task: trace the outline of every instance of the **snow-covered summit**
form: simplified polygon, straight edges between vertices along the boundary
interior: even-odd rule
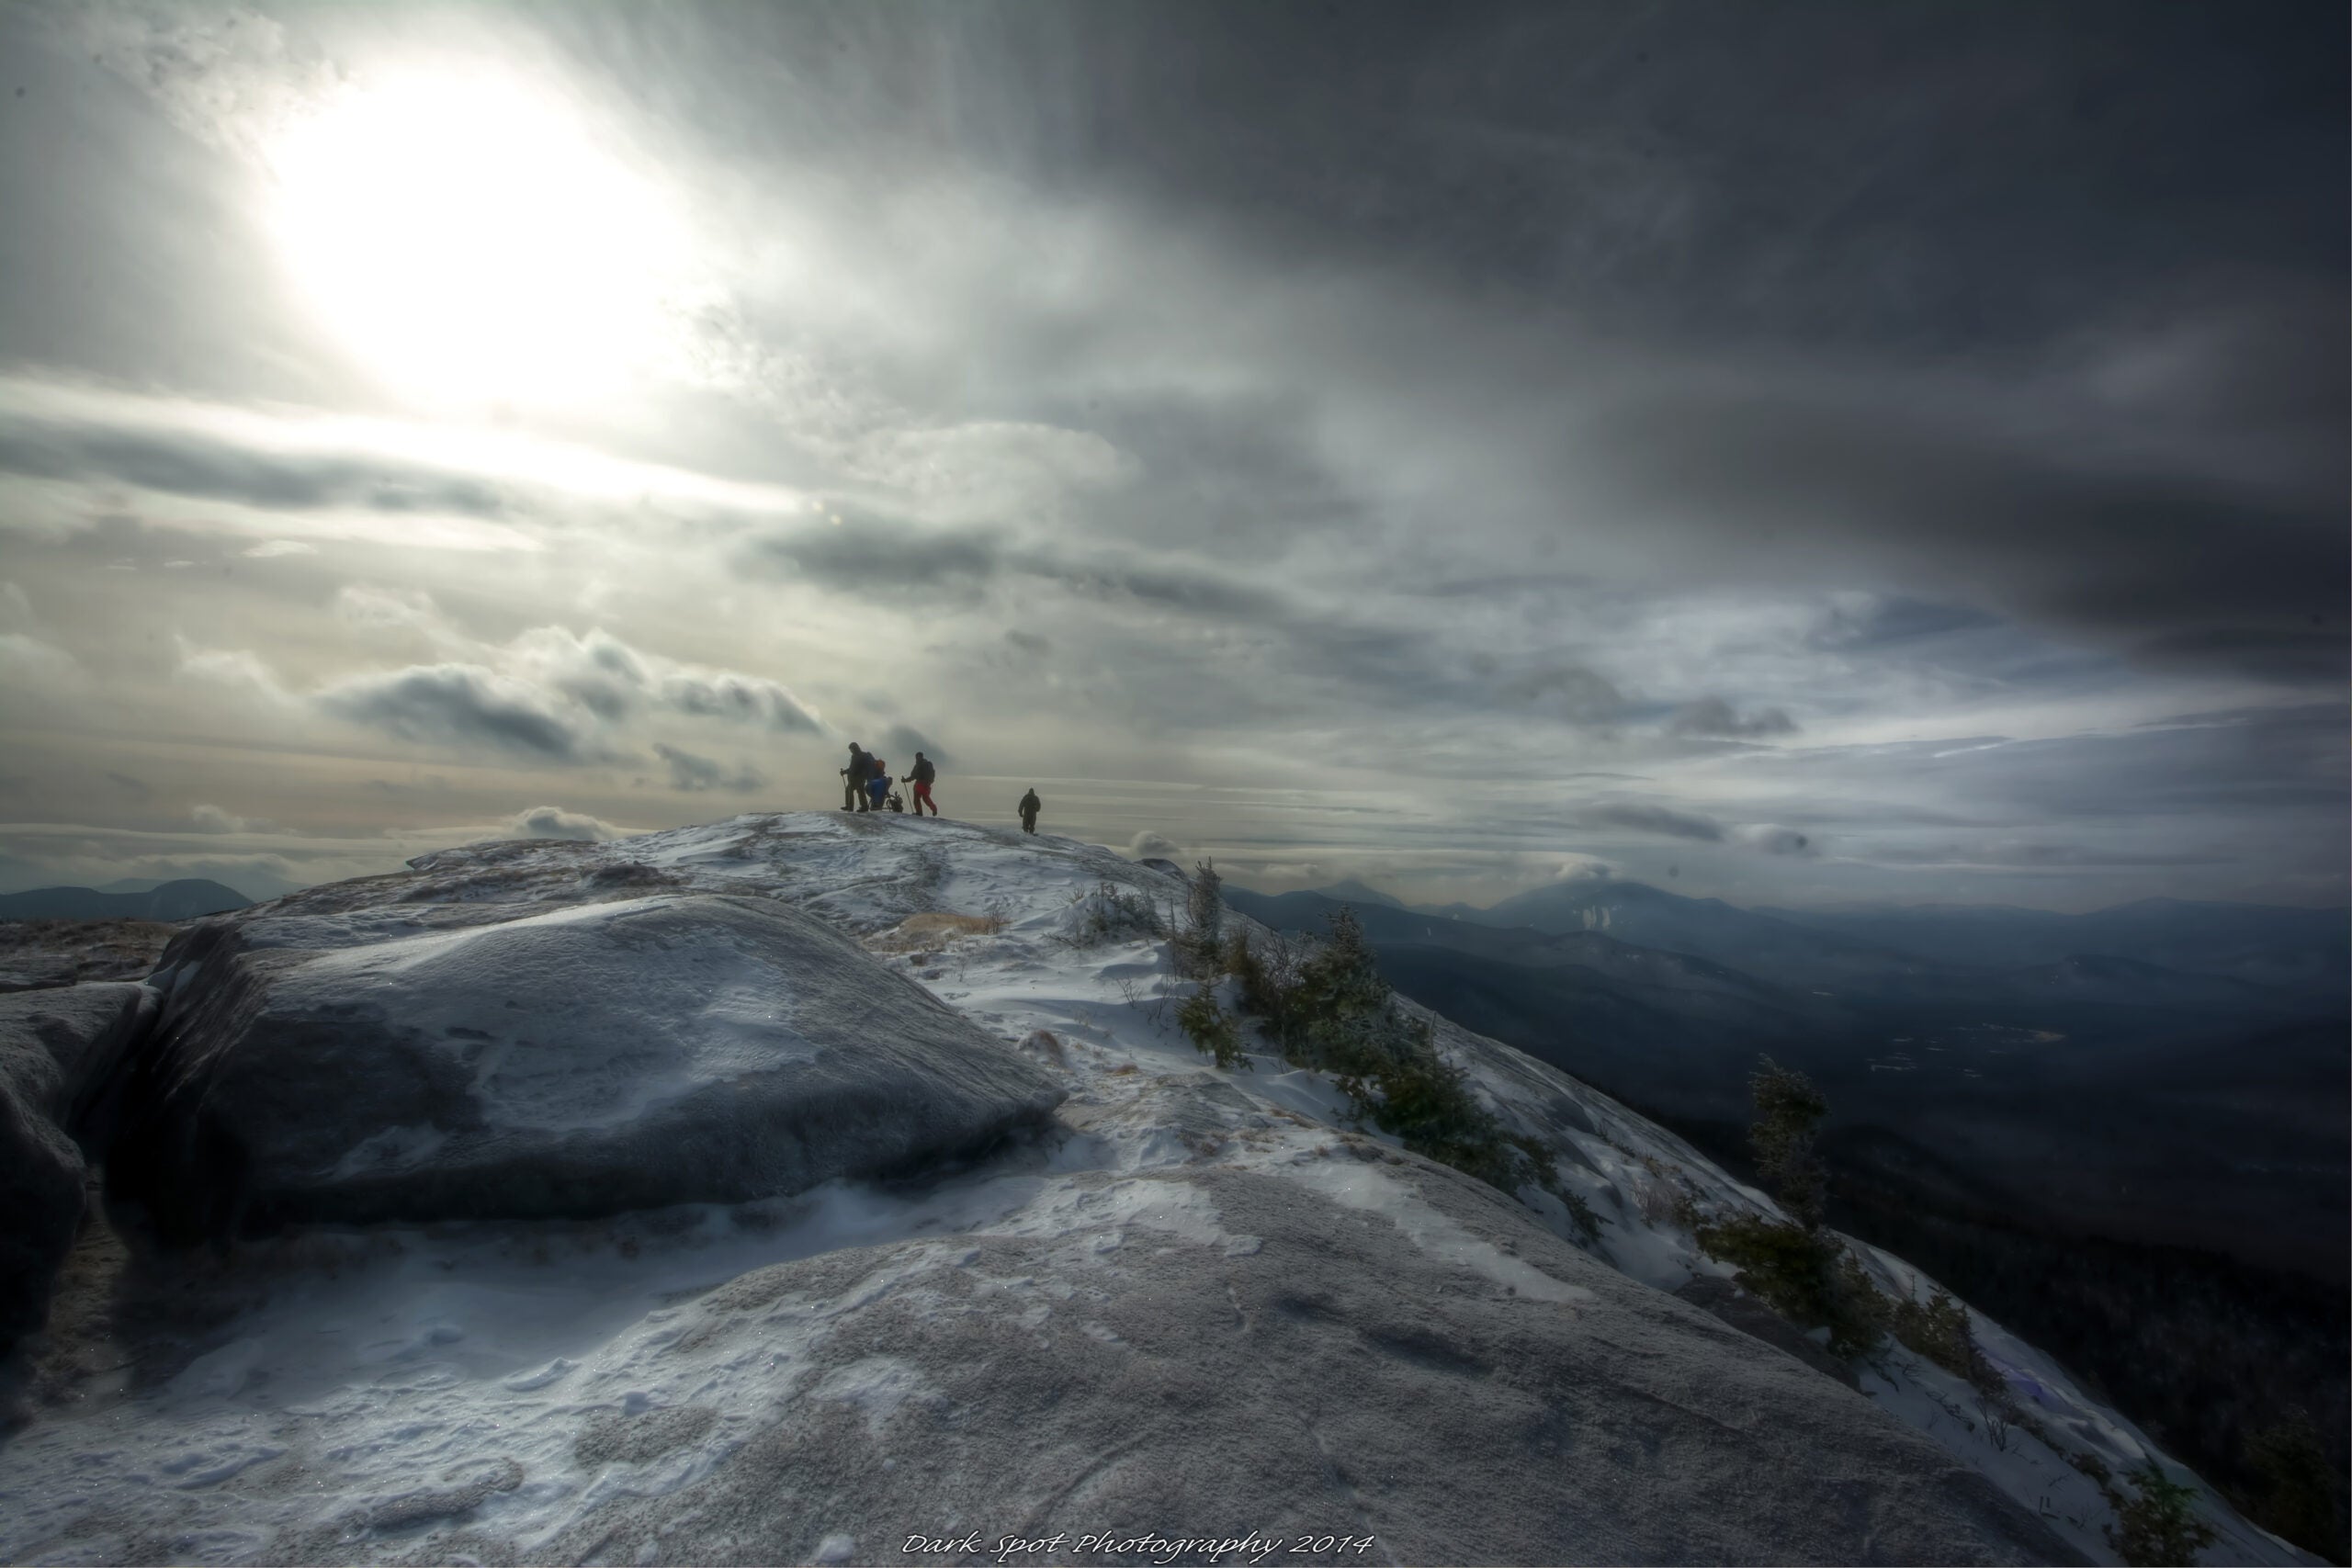
[[[409,873],[311,889],[196,927],[150,981],[156,1021],[124,1056],[116,1190],[177,1213],[221,1248],[126,1253],[107,1224],[92,1225],[61,1277],[46,1337],[20,1349],[31,1417],[0,1450],[0,1555],[11,1561],[904,1562],[920,1555],[989,1561],[2108,1561],[2109,1505],[2064,1452],[2187,1473],[2038,1354],[1979,1316],[1973,1329],[2042,1437],[2002,1418],[1963,1382],[1899,1348],[1826,1376],[1813,1346],[1781,1348],[1689,1236],[1689,1205],[1771,1210],[1680,1141],[1548,1066],[1449,1026],[1436,1039],[1498,1118],[1551,1150],[1556,1188],[1507,1196],[1354,1125],[1334,1084],[1261,1053],[1241,1072],[1211,1068],[1175,1027],[1168,943],[1105,927],[1100,885],[1174,908],[1185,884],[1095,847],[945,821],[831,814],[762,815],[605,844],[505,841],[422,857]],[[2204,1495],[2215,1562],[2305,1561]],[[1888,1290],[1930,1290],[1900,1258],[1871,1255]],[[914,1550],[977,1536],[973,1552]]]

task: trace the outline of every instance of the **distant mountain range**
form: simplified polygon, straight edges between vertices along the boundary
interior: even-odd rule
[[[1600,933],[1627,944],[1712,960],[1791,986],[1907,995],[1938,984],[1973,987],[2006,970],[2005,984],[2033,984],[2020,972],[2074,964],[2065,984],[2086,985],[2095,975],[2127,1002],[2135,985],[2165,987],[2148,969],[2221,977],[2294,993],[2298,1000],[2342,1001],[2352,976],[2352,911],[2152,898],[2081,916],[2002,907],[1922,907],[1827,912],[1773,908],[1742,909],[1715,898],[1692,898],[1636,883],[1607,879],[1541,886],[1488,908],[1408,906],[1358,883],[1273,897],[1228,888],[1233,906],[1283,929],[1320,930],[1331,908],[1350,904],[1378,940],[1463,943],[1442,934],[1446,927],[1472,926],[1553,934]],[[2259,993],[2203,987],[2195,993],[2214,1002],[2252,1001]],[[2142,970],[2074,961],[2110,959],[2147,967]]]
[[[1230,907],[1279,931],[1321,935],[1339,908],[1352,908],[1392,986],[1465,1027],[1501,1040],[1712,1140],[1719,1157],[1739,1158],[1749,1115],[1747,1077],[1763,1054],[1814,1076],[1846,1136],[1912,1145],[1922,1161],[1998,1176],[2012,1208],[2144,1241],[2201,1246],[2335,1279],[2346,1274],[2344,1177],[2352,1093],[2346,1050],[2346,911],[2152,900],[2075,917],[2026,909],[1922,908],[1860,913],[1748,909],[1609,879],[1547,886],[1491,907],[1407,907],[1358,885],[1271,896],[1227,886]]]
[[[191,878],[141,885],[137,879],[109,885],[105,890],[78,886],[54,886],[0,896],[0,919],[127,919],[175,921],[245,908],[255,902],[224,885],[208,879]]]
[[[1767,908],[1758,913],[1811,930],[1873,942],[1880,945],[1951,963],[1993,966],[2048,965],[2080,955],[2109,957],[2267,985],[2331,992],[2340,998],[2347,984],[2347,951],[2352,951],[2352,911],[2155,898],[2075,916],[2006,907],[1920,907],[1866,911],[1813,912]]]

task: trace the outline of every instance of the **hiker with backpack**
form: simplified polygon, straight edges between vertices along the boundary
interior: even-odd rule
[[[886,761],[869,755],[870,771],[866,783],[866,788],[873,810],[884,810],[892,783]]]
[[[863,811],[870,809],[867,800],[866,785],[872,771],[873,758],[855,742],[851,742],[848,749],[851,754],[850,764],[840,772],[845,782],[844,804],[842,809]]]
[[[935,765],[919,750],[915,761],[907,776],[912,784],[913,813],[919,817],[923,814],[923,807],[928,804],[932,817],[939,816],[938,807],[931,794],[931,786],[936,776]]]
[[[1017,804],[1024,832],[1034,834],[1036,830],[1036,820],[1042,807],[1042,803],[1032,785]]]

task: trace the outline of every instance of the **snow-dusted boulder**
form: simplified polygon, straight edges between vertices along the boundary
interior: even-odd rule
[[[116,1067],[153,998],[137,984],[101,984],[0,996],[0,1349],[41,1324],[52,1279],[72,1246],[83,1213],[86,1168],[74,1134]]]
[[[1052,1079],[810,914],[766,898],[676,894],[601,903],[429,910],[369,908],[334,916],[266,915],[209,920],[174,943],[156,976],[169,994],[109,1162],[110,1189],[142,1200],[165,1234],[187,1237],[265,1232],[292,1222],[594,1215],[689,1201],[733,1201],[797,1191],[838,1176],[878,1177],[971,1151],[1047,1113],[1065,1093]]]

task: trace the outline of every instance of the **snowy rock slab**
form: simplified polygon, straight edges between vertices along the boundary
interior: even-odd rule
[[[73,1244],[84,1209],[86,1167],[75,1136],[153,1004],[153,995],[137,984],[98,984],[0,997],[0,1349],[42,1324],[53,1279]]]
[[[1200,1544],[1107,1550],[1087,1533],[1185,1540],[1273,1537],[1281,1561],[1448,1562],[2055,1562],[2075,1555],[1983,1477],[1853,1393],[1562,1244],[1470,1179],[1412,1158],[1398,1167],[1337,1158],[1268,1170],[1215,1167],[1077,1178],[1050,1195],[1055,1225],[837,1251],[744,1274],[699,1301],[628,1375],[697,1400],[717,1397],[749,1369],[772,1368],[760,1425],[714,1446],[696,1481],[590,1511],[534,1549],[539,1558],[752,1562],[896,1560],[909,1537],[979,1537],[978,1562],[1249,1561]]]
[[[202,923],[173,945],[156,976],[165,1010],[128,1089],[124,1124],[109,1161],[110,1189],[143,1201],[164,1234],[184,1239],[263,1233],[292,1223],[593,1216],[692,1201],[735,1201],[798,1191],[832,1178],[884,1176],[980,1148],[1018,1125],[1042,1122],[1065,1094],[1055,1081],[809,914],[762,897],[668,895],[520,911],[469,910],[463,921],[350,916],[235,916]]]

